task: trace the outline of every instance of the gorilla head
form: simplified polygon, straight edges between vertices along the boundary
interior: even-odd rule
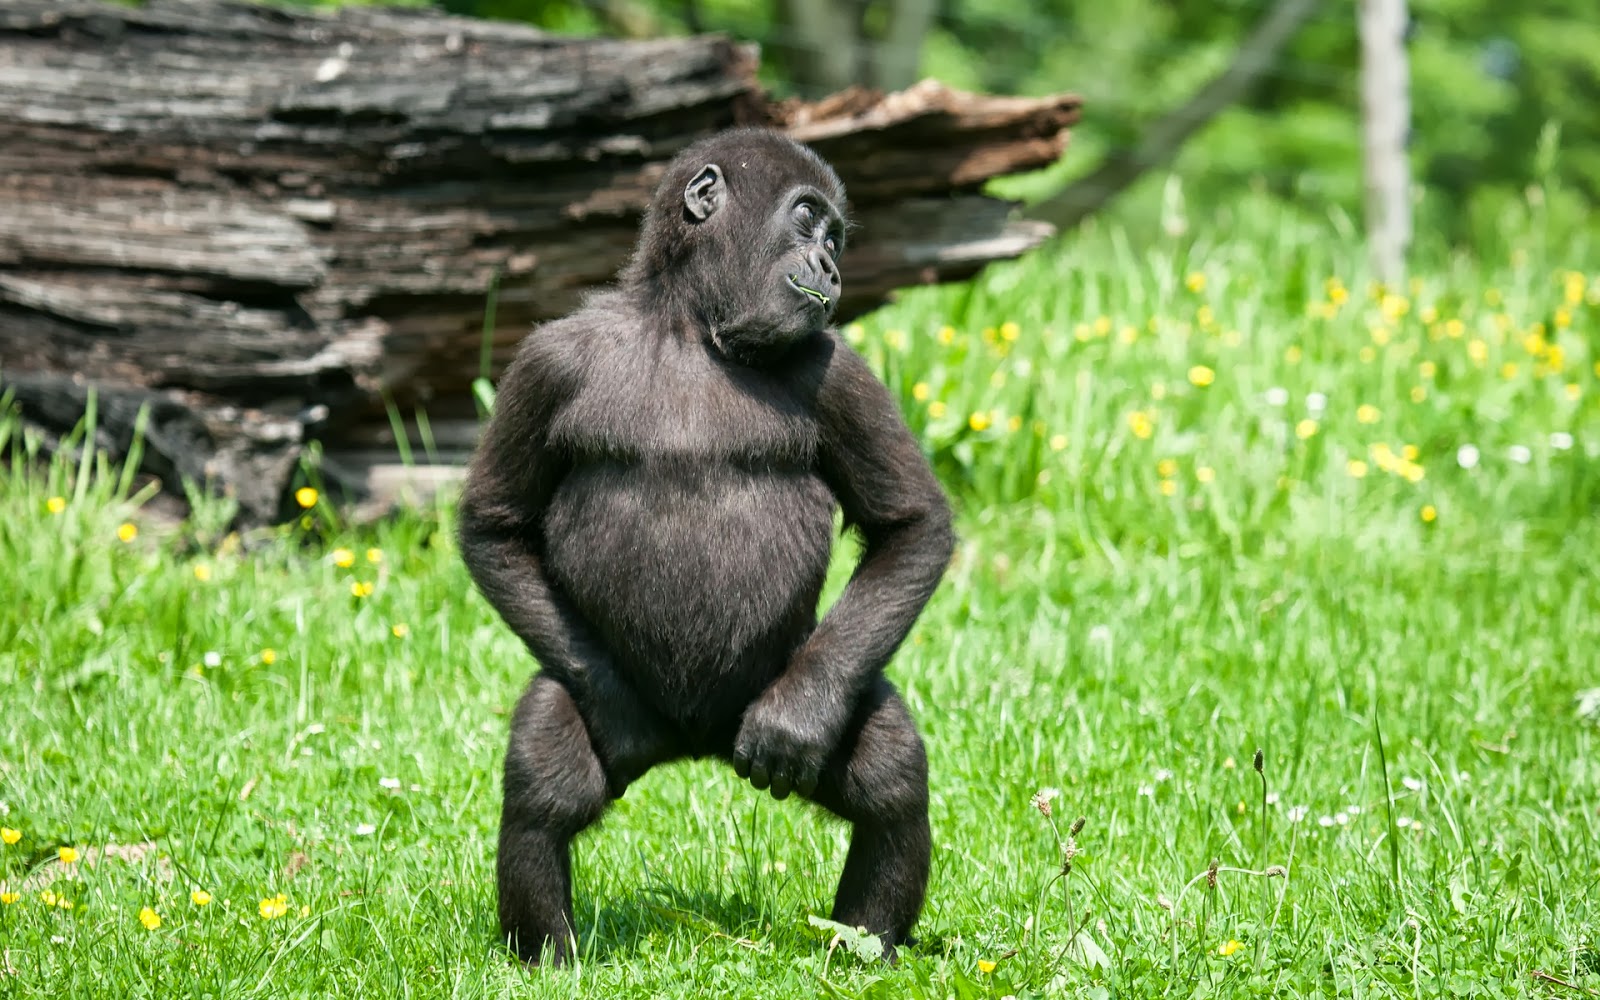
[[[650,313],[703,327],[721,352],[746,363],[772,360],[801,339],[826,327],[834,314],[842,286],[839,264],[847,229],[844,187],[831,167],[815,153],[778,132],[751,128],[725,132],[690,145],[669,163],[642,226],[636,253],[622,276],[625,287],[648,298]]]

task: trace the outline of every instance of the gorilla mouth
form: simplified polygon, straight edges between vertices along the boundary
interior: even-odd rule
[[[787,277],[790,284],[802,292],[818,301],[822,305],[825,307],[832,301],[829,296],[818,290],[809,287],[800,283],[797,275],[792,274]]]

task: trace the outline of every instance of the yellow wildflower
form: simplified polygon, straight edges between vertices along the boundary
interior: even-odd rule
[[[1465,324],[1460,318],[1452,318],[1446,322],[1445,329],[1447,336],[1451,339],[1459,339],[1464,335],[1465,329]]]
[[[1413,403],[1421,403],[1427,398],[1427,389],[1420,385],[1412,387],[1409,394],[1410,398]]]
[[[1215,470],[1209,467],[1202,466],[1196,468],[1195,473],[1197,481],[1203,484],[1207,484],[1213,482],[1215,478]]]
[[[76,848],[69,846],[63,846],[58,848],[57,854],[61,863],[66,864],[71,864],[76,863],[79,859],[79,853]]]
[[[1369,470],[1367,462],[1357,459],[1350,459],[1347,464],[1347,472],[1352,478],[1361,479],[1367,475]]]
[[[1467,352],[1470,359],[1477,365],[1481,366],[1486,362],[1488,354],[1488,350],[1486,342],[1480,339],[1475,339],[1467,343]]]
[[[1204,387],[1209,386],[1214,382],[1215,376],[1214,370],[1207,366],[1197,365],[1190,368],[1188,372],[1188,380],[1197,387]]]
[[[1582,272],[1568,271],[1564,278],[1564,300],[1568,305],[1575,306],[1581,303],[1584,297],[1586,281]]]
[[[1555,312],[1553,318],[1553,325],[1558,329],[1565,329],[1571,326],[1571,311],[1565,308],[1558,308]]]
[[[46,503],[46,507],[49,513],[54,514],[60,514],[65,510],[66,504],[65,498],[60,496],[51,496]]]
[[[1218,954],[1224,957],[1229,957],[1244,947],[1242,943],[1236,940],[1229,940],[1218,947]]]
[[[334,564],[341,568],[348,568],[354,565],[355,559],[354,553],[350,549],[344,548],[336,548],[331,554],[331,559]]]
[[[317,504],[319,496],[318,491],[314,488],[308,486],[300,488],[296,491],[295,496],[296,503],[303,509],[308,509],[313,507]]]
[[[405,638],[409,633],[409,626],[404,623],[397,623],[391,626],[391,632],[394,637],[399,638]]]
[[[947,325],[940,328],[937,334],[937,339],[940,344],[946,346],[950,345],[954,340],[956,332],[953,327]]]
[[[1011,416],[1007,422],[1007,428],[1009,432],[1014,433],[1020,430],[1024,420],[1019,416]]]
[[[1054,451],[1061,451],[1065,449],[1068,443],[1067,435],[1061,434],[1055,434],[1049,440],[1049,446]]]
[[[20,894],[13,892],[0,893],[0,904],[7,905],[11,905],[17,902],[20,898]]]
[[[1575,401],[1580,398],[1582,390],[1580,385],[1576,383],[1568,383],[1564,388],[1566,398],[1570,401]]]
[[[1284,358],[1287,363],[1292,365],[1297,364],[1302,360],[1303,352],[1301,348],[1297,345],[1291,345],[1285,352]]]
[[[1558,344],[1553,344],[1546,350],[1544,360],[1548,367],[1553,371],[1559,371],[1563,369],[1565,362],[1564,349]]]
[[[912,395],[915,400],[919,402],[925,402],[929,397],[931,393],[931,388],[927,382],[916,382],[912,389]]]
[[[287,912],[288,908],[285,894],[279,893],[273,897],[261,899],[258,906],[258,912],[263,919],[272,920],[284,916]]]
[[[1501,292],[1498,288],[1491,287],[1484,292],[1484,300],[1486,304],[1492,307],[1497,307],[1503,302],[1503,296]]]
[[[1093,332],[1098,337],[1104,337],[1108,335],[1111,330],[1113,325],[1112,321],[1109,317],[1102,315],[1095,320],[1093,326]]]
[[[1357,411],[1357,418],[1360,423],[1365,424],[1372,424],[1377,422],[1380,418],[1381,414],[1377,407],[1367,404],[1362,404]]]
[[[1402,445],[1401,454],[1406,461],[1415,461],[1419,455],[1419,450],[1416,445],[1408,444]]]
[[[1080,322],[1074,326],[1074,336],[1077,341],[1082,342],[1086,342],[1092,338],[1092,332],[1089,324]]]
[[[971,429],[976,432],[980,432],[985,430],[991,425],[991,419],[988,413],[980,411],[972,413],[969,417],[968,424]]]
[[[1505,362],[1500,369],[1502,377],[1506,379],[1513,379],[1517,374],[1519,369],[1517,364],[1513,362]]]
[[[1160,382],[1156,382],[1151,385],[1150,392],[1152,399],[1159,401],[1165,398],[1166,392],[1166,386]]]
[[[1419,367],[1419,372],[1422,378],[1430,379],[1435,377],[1437,370],[1437,366],[1435,362],[1431,361],[1423,361]]]
[[[212,901],[212,897],[210,893],[203,890],[193,890],[190,897],[192,904],[196,906],[206,906]]]
[[[138,917],[140,923],[148,930],[154,930],[160,927],[162,922],[160,916],[151,908],[147,906],[140,909]]]
[[[1192,292],[1197,294],[1203,292],[1206,286],[1206,276],[1200,272],[1192,272],[1187,277],[1185,281],[1186,287]]]
[[[1007,378],[1006,373],[1002,370],[997,370],[991,374],[989,382],[992,387],[997,389],[1003,387]]]
[[[892,329],[885,332],[884,337],[885,344],[892,350],[898,352],[904,350],[906,343],[906,335],[903,331],[896,329]]]
[[[1137,327],[1130,324],[1126,324],[1119,329],[1119,341],[1125,345],[1131,345],[1137,342],[1139,334]]]
[[[1308,439],[1316,434],[1319,428],[1317,421],[1307,418],[1300,421],[1296,427],[1296,433],[1297,437],[1303,440]]]
[[[1160,460],[1157,464],[1157,469],[1158,475],[1164,478],[1169,478],[1176,475],[1179,467],[1178,462],[1170,458]]]
[[[1397,319],[1406,315],[1410,309],[1410,301],[1403,296],[1391,294],[1385,294],[1380,301],[1380,308],[1384,315],[1392,319]]]
[[[1376,353],[1374,348],[1370,346],[1363,346],[1358,353],[1359,360],[1363,363],[1371,364],[1375,359]]]
[[[193,573],[196,579],[200,582],[207,582],[211,580],[212,576],[212,570],[208,564],[200,563],[193,566]]]
[[[1434,505],[1429,504],[1422,507],[1420,513],[1421,519],[1426,523],[1432,523],[1437,519],[1438,513]]]
[[[1020,327],[1015,322],[1007,321],[1000,326],[1000,335],[1003,340],[1009,342],[1013,342],[1017,340],[1020,334]]]
[[[0,840],[6,845],[14,845],[20,841],[22,835],[20,830],[7,827],[0,827]]]
[[[1375,325],[1370,328],[1370,335],[1373,343],[1380,347],[1388,344],[1392,337],[1392,333],[1386,326],[1380,325]]]
[[[260,662],[264,665],[272,665],[275,661],[277,657],[276,651],[271,648],[264,648],[259,655]]]
[[[978,960],[977,965],[979,971],[985,974],[993,973],[997,967],[997,963],[989,960]]]
[[[928,407],[929,416],[935,419],[941,418],[946,414],[947,406],[943,401],[935,400],[930,403]]]
[[[1138,439],[1147,440],[1153,436],[1153,421],[1149,414],[1142,411],[1134,411],[1128,414],[1127,421],[1131,431]]]
[[[130,543],[135,540],[138,534],[138,530],[137,526],[130,522],[125,522],[118,528],[116,533],[119,540],[125,543]]]
[[[858,345],[865,336],[865,329],[863,325],[859,323],[852,323],[845,327],[843,332],[847,342],[853,345]]]
[[[385,556],[382,550],[374,547],[375,548],[368,548],[365,553],[365,557],[368,562],[372,564],[380,564]]]
[[[1438,312],[1436,307],[1430,305],[1423,308],[1419,313],[1419,317],[1424,324],[1432,325],[1438,320]]]
[[[370,581],[358,581],[351,584],[351,592],[353,597],[362,598],[370,596],[374,591],[374,584]]]
[[[1171,479],[1161,479],[1159,486],[1160,492],[1165,496],[1170,497],[1175,495],[1177,491],[1177,486],[1175,481]]]

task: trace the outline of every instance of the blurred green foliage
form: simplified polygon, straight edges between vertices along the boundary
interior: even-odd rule
[[[1417,222],[1467,240],[1475,218],[1494,217],[1530,184],[1543,184],[1582,213],[1600,197],[1600,118],[1591,111],[1600,95],[1600,21],[1590,0],[1413,0],[1411,41],[1414,171],[1425,190]],[[1105,150],[1131,144],[1150,123],[1175,108],[1230,61],[1240,41],[1272,7],[1272,0],[1225,0],[1205,4],[1179,0],[939,0],[935,25],[922,46],[922,71],[956,87],[1024,96],[1072,90],[1086,97],[1086,115],[1063,165],[1005,189],[1020,198],[1043,197],[1091,167]],[[1243,188],[1265,189],[1319,214],[1333,208],[1360,216],[1359,49],[1354,2],[1327,0],[1248,99],[1223,114],[1190,143],[1174,166],[1188,198],[1209,203],[1236,197]],[[797,42],[778,14],[777,0],[440,0],[453,12],[526,21],[563,34],[723,32],[764,44],[763,81],[781,96],[795,90],[783,64],[783,46]],[[886,12],[891,4],[869,0],[868,11]],[[342,0],[300,0],[327,5]]]

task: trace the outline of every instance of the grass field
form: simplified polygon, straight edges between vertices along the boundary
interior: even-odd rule
[[[113,468],[22,471],[28,447],[14,421],[0,425],[12,468],[0,478],[0,882],[0,994],[6,997],[503,996],[930,997],[1220,995],[1582,996],[1600,986],[1600,729],[1580,710],[1582,692],[1600,687],[1600,420],[1600,289],[1592,243],[1548,240],[1536,209],[1505,220],[1503,240],[1473,257],[1422,248],[1407,288],[1372,290],[1346,230],[1247,205],[1211,235],[1139,241],[1096,229],[964,288],[918,291],[848,332],[902,399],[960,508],[961,547],[943,586],[891,670],[923,726],[931,755],[936,867],[916,949],[894,970],[867,965],[807,921],[827,914],[846,831],[796,802],[775,803],[711,764],[666,767],[640,782],[576,851],[582,964],[571,972],[526,974],[494,943],[492,855],[506,714],[532,669],[526,654],[469,588],[443,508],[357,532],[320,502],[264,545],[222,535],[215,503],[180,530],[143,517]],[[1066,875],[1061,863],[1070,825],[1082,816]]]

